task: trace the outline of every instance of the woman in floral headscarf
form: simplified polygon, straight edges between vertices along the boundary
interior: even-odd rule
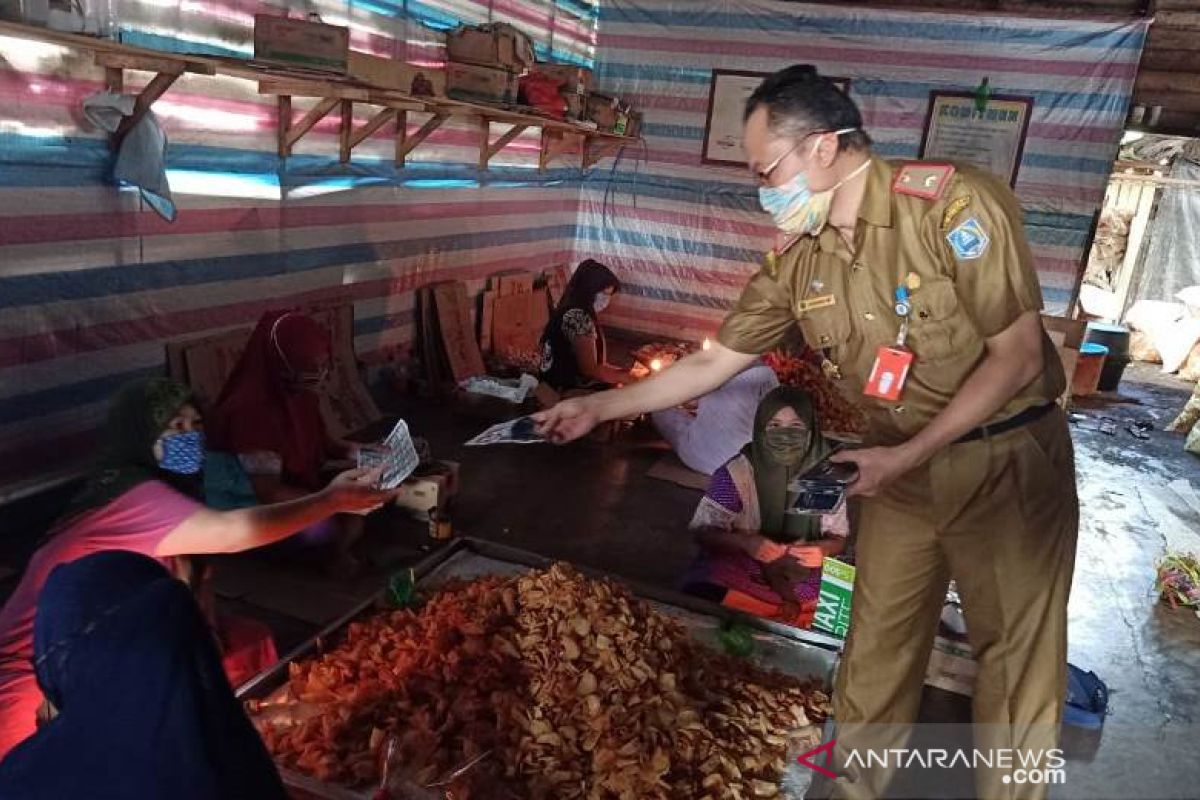
[[[787,513],[788,484],[824,459],[831,449],[820,432],[811,399],[804,391],[783,385],[764,396],[755,415],[753,439],[740,454],[716,471],[690,525],[696,536],[702,552],[685,579],[685,591],[742,611],[806,628],[815,612],[823,558],[843,552],[848,526],[845,508],[833,515],[813,516]]]

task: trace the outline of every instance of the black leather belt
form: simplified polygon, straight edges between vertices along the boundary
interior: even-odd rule
[[[1048,403],[1040,406],[1031,407],[1009,418],[993,424],[981,426],[970,431],[957,439],[954,443],[964,443],[1001,434],[1013,430],[1037,420],[1044,416],[1056,407],[1056,403]]]

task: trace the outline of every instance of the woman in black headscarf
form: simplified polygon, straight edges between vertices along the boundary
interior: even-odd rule
[[[602,390],[624,382],[628,379],[628,372],[607,363],[605,339],[598,318],[620,287],[620,282],[608,267],[589,259],[579,265],[568,283],[558,307],[546,327],[541,340],[542,352],[541,379],[559,392],[575,390]]]
[[[34,665],[38,682],[56,715],[0,762],[0,797],[29,800],[73,798],[203,800],[284,800],[286,794],[274,765],[225,678],[216,644],[189,590],[151,558],[126,551],[104,551],[55,568],[45,583],[35,622]]]
[[[808,394],[795,387],[781,386],[768,393],[761,401],[754,420],[753,440],[733,459],[715,472],[690,526],[696,534],[701,553],[685,579],[684,590],[741,611],[805,627],[811,623],[818,596],[823,559],[842,552],[849,529],[845,508],[823,517],[787,513],[789,483],[821,462],[830,453],[830,444],[820,432],[816,413]]]

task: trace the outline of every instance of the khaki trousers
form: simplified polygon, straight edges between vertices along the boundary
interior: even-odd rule
[[[916,720],[927,664],[950,577],[956,581],[979,671],[973,700],[976,747],[1054,748],[1066,690],[1067,604],[1074,564],[1078,519],[1073,450],[1065,414],[1056,408],[1037,421],[995,437],[950,446],[882,496],[863,501],[857,537],[857,572],[849,637],[836,682],[832,707],[838,730],[833,763],[840,776],[833,786],[834,797],[882,797],[891,772],[883,769],[838,768],[855,747],[905,747],[898,733]],[[976,770],[977,791],[981,798],[1045,797],[1045,788],[1007,784],[1000,770]],[[887,734],[876,725],[892,726]]]

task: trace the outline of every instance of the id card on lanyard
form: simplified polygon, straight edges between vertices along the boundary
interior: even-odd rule
[[[899,333],[894,344],[880,346],[864,388],[864,395],[894,402],[900,399],[911,367],[914,361],[914,354],[906,347],[911,307],[908,284],[902,283],[896,287],[894,310],[900,321]]]

